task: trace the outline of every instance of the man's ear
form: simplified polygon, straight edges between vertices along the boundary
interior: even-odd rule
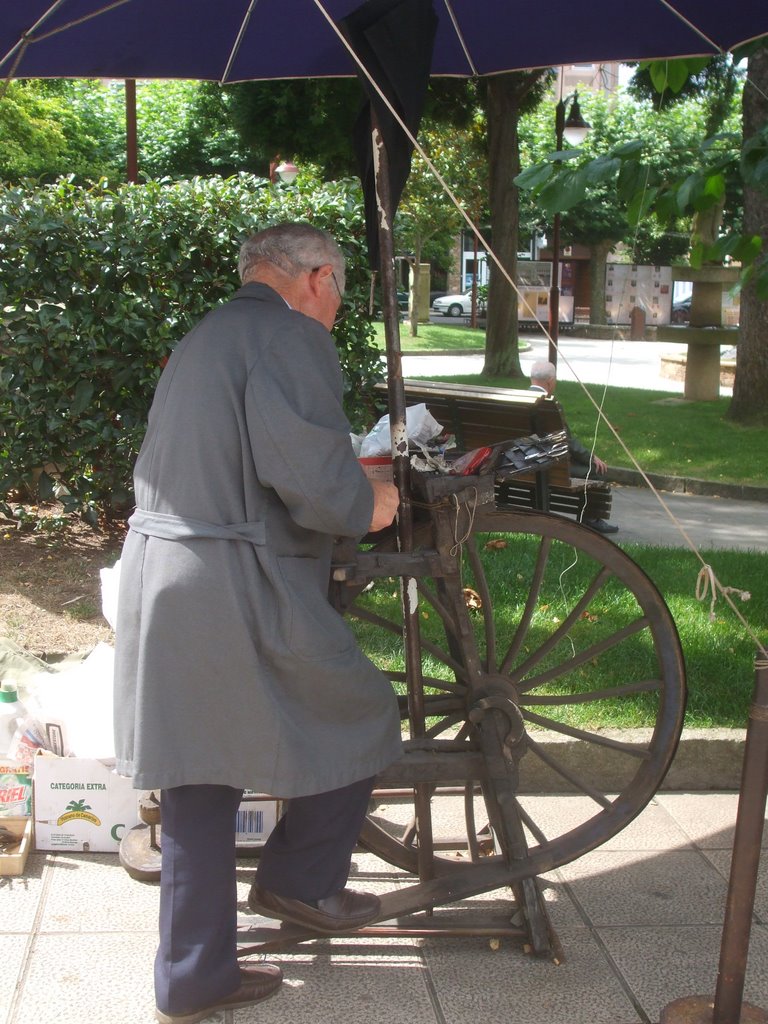
[[[332,272],[332,268],[330,264],[324,264],[312,270],[309,275],[309,284],[313,294],[317,296],[326,285],[325,279],[330,276]]]

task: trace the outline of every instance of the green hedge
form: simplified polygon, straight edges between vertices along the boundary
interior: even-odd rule
[[[46,499],[57,493],[69,511],[79,511],[92,521],[130,504],[132,466],[143,436],[149,406],[165,356],[191,326],[238,287],[237,255],[240,242],[256,229],[285,220],[305,220],[332,231],[348,259],[347,315],[335,334],[346,379],[348,415],[357,428],[370,419],[370,388],[383,375],[366,309],[369,289],[360,188],[351,182],[326,183],[306,177],[297,188],[273,188],[259,178],[243,175],[237,177],[85,189],[64,180],[43,188],[0,187],[0,501],[7,515],[13,495]]]

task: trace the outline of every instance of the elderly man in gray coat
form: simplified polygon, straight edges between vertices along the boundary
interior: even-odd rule
[[[327,934],[362,926],[379,915],[378,897],[345,888],[352,854],[376,775],[402,753],[398,707],[390,683],[360,651],[349,628],[326,600],[333,538],[358,537],[392,522],[398,494],[391,484],[368,481],[354,456],[341,403],[342,377],[331,330],[344,290],[344,258],[330,235],[304,224],[283,224],[261,231],[243,245],[239,262],[243,287],[188,334],[173,352],[161,376],[135,472],[136,507],[124,547],[116,634],[115,723],[118,771],[131,775],[137,788],[162,790],[162,853],[159,948],[155,964],[156,1017],[164,1024],[194,1024],[216,1011],[255,1003],[279,989],[282,974],[276,965],[239,968],[236,950],[235,820],[244,787],[288,800],[286,812],[265,845],[249,902],[253,910]]]

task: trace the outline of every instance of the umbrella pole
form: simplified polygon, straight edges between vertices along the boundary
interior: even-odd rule
[[[384,318],[388,375],[388,398],[394,481],[400,494],[397,524],[399,549],[402,553],[413,551],[413,508],[411,494],[405,396],[402,373],[399,320],[395,278],[392,205],[389,184],[388,156],[376,118],[372,112],[372,141],[378,214],[378,228],[383,314]],[[410,577],[401,577],[401,594],[403,613],[405,663],[408,694],[408,707],[411,738],[425,736],[425,716],[418,607],[417,579]],[[419,878],[423,881],[430,877],[433,850],[430,805],[431,790],[427,784],[417,784],[414,789],[418,844]]]
[[[719,967],[714,1000],[706,996],[683,997],[668,1004],[661,1010],[660,1024],[768,1024],[768,1010],[745,1002],[743,997],[750,936],[759,869],[766,802],[768,798],[768,661],[756,661],[754,690],[748,721],[729,882],[721,944]]]

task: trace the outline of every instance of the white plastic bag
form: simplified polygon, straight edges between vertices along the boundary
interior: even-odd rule
[[[43,747],[60,756],[73,756],[107,760],[115,757],[113,727],[113,673],[114,649],[107,644],[99,643],[84,660],[70,668],[56,673],[42,673],[31,679],[25,702],[27,713],[15,740],[19,747],[34,745],[33,740],[38,740]]]
[[[421,444],[425,444],[430,440],[443,432],[443,426],[429,413],[426,404],[422,403],[406,409],[406,429],[409,440]],[[360,452],[360,457],[372,457],[391,454],[391,448],[389,414],[380,419],[375,426],[363,440]]]
[[[120,559],[110,568],[101,568],[100,573],[102,604],[102,613],[113,631],[116,630],[117,609],[120,574]]]

